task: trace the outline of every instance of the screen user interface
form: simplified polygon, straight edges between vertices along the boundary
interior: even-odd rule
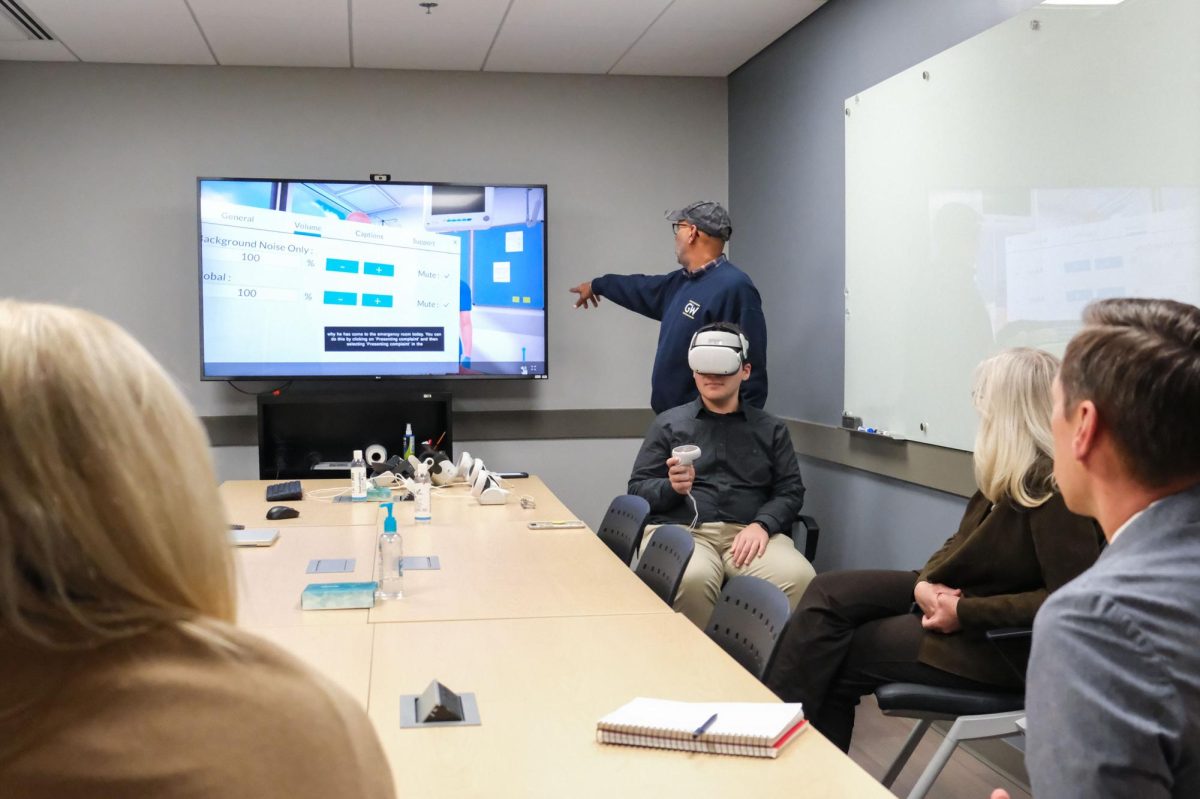
[[[199,202],[203,375],[206,379],[386,376],[546,377],[545,258],[545,187],[227,179],[199,179]]]

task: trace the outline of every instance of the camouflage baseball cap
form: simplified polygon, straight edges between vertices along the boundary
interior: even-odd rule
[[[732,230],[730,218],[727,210],[715,201],[697,201],[679,210],[667,212],[666,219],[672,222],[686,222],[695,226],[704,233],[727,241],[731,238]]]

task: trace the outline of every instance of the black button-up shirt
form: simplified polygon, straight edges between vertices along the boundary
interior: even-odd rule
[[[660,414],[650,428],[638,454],[628,485],[628,492],[644,497],[650,504],[649,524],[672,523],[690,525],[694,514],[690,501],[670,487],[666,463],[674,447],[693,443],[701,448],[701,457],[693,463],[697,474],[691,492],[697,503],[700,523],[717,521],[747,524],[758,521],[770,534],[790,531],[800,512],[805,491],[791,439],[784,421],[744,403],[738,411],[728,414],[716,414],[706,410],[700,398]]]

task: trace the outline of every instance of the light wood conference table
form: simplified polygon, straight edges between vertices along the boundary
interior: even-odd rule
[[[638,695],[692,701],[778,701],[774,695],[680,614],[652,614],[374,625],[375,643],[368,711],[394,770],[398,795],[461,797],[594,797],[598,799],[630,799],[634,797],[775,797],[884,798],[892,795],[815,730],[805,730],[776,760],[676,752],[599,744],[594,735],[596,720]],[[475,692],[482,725],[439,729],[399,729],[399,696],[418,693],[434,678],[455,690]]]
[[[776,701],[775,696],[702,633],[660,600],[588,530],[531,531],[526,521],[573,517],[538,479],[530,477],[516,492],[536,496],[537,509],[526,511],[517,504],[483,508],[458,488],[435,493],[432,525],[412,525],[411,503],[395,503],[406,555],[438,554],[441,570],[405,572],[405,599],[381,604],[372,610],[300,611],[299,592],[308,582],[373,580],[377,505],[299,501],[300,519],[261,523],[248,514],[265,512],[264,482],[239,481],[221,486],[230,520],[253,526],[278,526],[281,539],[271,548],[238,548],[236,554],[241,607],[238,622],[298,656],[365,704],[392,766],[398,796],[600,797],[617,798],[679,796],[887,797],[891,794],[813,729],[805,732],[775,760],[694,754],[596,744],[595,721],[637,695],[696,701]],[[476,693],[481,726],[407,730],[399,728],[399,696],[419,693],[435,678],[455,691]],[[305,574],[309,558],[357,558],[353,575]]]
[[[280,540],[270,548],[244,547],[235,551],[238,574],[240,622],[246,626],[336,625],[396,621],[420,621],[673,612],[614,556],[590,529],[529,530],[528,521],[573,518],[538,478],[528,478],[522,492],[537,496],[537,508],[525,510],[515,503],[501,506],[479,506],[464,488],[445,488],[433,496],[433,523],[413,524],[411,502],[394,503],[406,556],[437,555],[441,567],[436,570],[409,570],[404,573],[404,601],[385,602],[367,610],[301,611],[300,594],[308,583],[370,581],[375,570],[378,503],[336,504],[296,501],[302,517],[283,521],[299,522],[310,516],[326,521],[359,521],[370,517],[370,524],[316,526],[261,522],[280,529]],[[233,510],[239,505],[262,504],[262,483],[250,490],[242,482],[222,489],[231,518],[249,518]],[[355,558],[355,569],[352,573],[307,574],[310,560]]]

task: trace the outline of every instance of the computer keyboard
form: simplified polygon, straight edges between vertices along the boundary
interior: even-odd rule
[[[300,480],[295,480],[269,485],[266,489],[266,501],[271,502],[294,500],[300,500],[304,497]]]

